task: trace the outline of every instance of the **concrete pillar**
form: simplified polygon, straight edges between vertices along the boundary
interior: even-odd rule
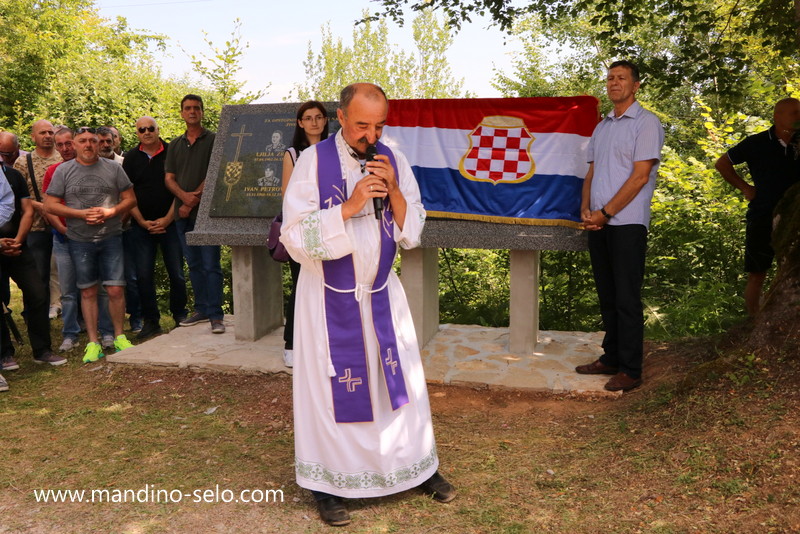
[[[538,339],[539,317],[539,264],[540,252],[528,250],[510,250],[510,316],[509,339],[509,351],[518,354],[529,354],[533,352]]]
[[[438,332],[439,324],[438,273],[438,248],[418,248],[410,250],[401,249],[401,279],[409,304],[420,349]]]
[[[283,303],[281,265],[270,257],[266,246],[232,246],[232,274],[235,326],[235,339],[246,341],[255,341],[283,324]]]

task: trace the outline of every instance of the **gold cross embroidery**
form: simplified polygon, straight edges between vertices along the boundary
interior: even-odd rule
[[[384,361],[385,361],[386,365],[390,366],[391,367],[392,375],[396,375],[396,368],[398,364],[398,362],[397,361],[393,359],[392,350],[393,349],[389,348],[387,350],[387,356]]]
[[[238,137],[236,153],[232,161],[227,163],[224,176],[223,181],[228,187],[226,198],[226,202],[230,200],[231,191],[233,186],[239,182],[242,176],[243,167],[243,163],[238,161],[241,148],[244,137],[248,137],[254,135],[251,133],[245,133],[245,125],[242,125],[240,132],[231,134],[231,137]]]
[[[362,384],[362,379],[359,377],[351,377],[351,368],[347,368],[344,375],[337,380],[341,383],[346,383],[348,393],[349,392],[354,392],[356,387],[357,386]]]

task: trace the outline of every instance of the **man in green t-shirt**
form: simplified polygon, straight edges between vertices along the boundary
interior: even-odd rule
[[[176,197],[175,207],[178,215],[176,225],[187,263],[194,296],[194,313],[179,324],[187,327],[210,319],[212,332],[220,334],[225,332],[222,308],[223,282],[220,247],[211,245],[189,246],[186,240],[186,234],[194,229],[198,208],[204,187],[206,174],[216,133],[206,130],[202,125],[204,111],[202,97],[189,93],[181,100],[181,116],[186,124],[186,132],[170,142],[165,163],[165,185]]]

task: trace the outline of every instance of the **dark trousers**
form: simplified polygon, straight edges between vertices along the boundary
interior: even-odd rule
[[[30,231],[26,240],[30,256],[33,258],[35,267],[41,279],[45,289],[45,295],[49,303],[50,292],[49,288],[50,278],[50,266],[52,250],[52,243],[53,237],[52,232],[49,228],[44,231]]]
[[[131,232],[136,223],[132,222],[132,227],[122,233],[123,240],[124,260],[124,269],[126,285],[125,288],[126,310],[130,317],[130,325],[133,330],[137,326],[141,327],[142,317],[142,312],[137,279],[136,254],[134,240]]]
[[[292,283],[290,296],[286,306],[284,335],[285,347],[286,350],[293,350],[294,324],[294,315],[297,284],[301,266],[300,264],[289,258],[289,262]]]
[[[647,228],[641,224],[615,226],[606,225],[602,230],[588,232],[588,242],[591,261],[605,332],[605,336],[602,344],[605,354],[599,359],[603,364],[616,367],[633,378],[640,378],[642,370],[644,326],[643,310],[641,297],[647,241]]]
[[[48,286],[41,280],[33,257],[25,246],[21,255],[14,257],[0,256],[0,270],[3,274],[3,286],[7,288],[9,276],[13,280],[22,292],[28,335],[31,345],[33,356],[38,357],[51,348],[50,327],[48,313],[49,309]],[[14,350],[10,340],[10,334],[5,321],[0,321],[2,325],[1,330],[3,351],[8,354],[13,354]]]
[[[169,279],[170,290],[169,295],[169,303],[172,316],[177,319],[187,316],[187,290],[183,267],[183,261],[182,246],[175,223],[168,226],[165,234],[152,234],[134,223],[129,231],[134,245],[138,291],[142,312],[142,316],[145,321],[159,323],[160,314],[157,299],[157,291],[154,277],[157,251],[160,249]]]

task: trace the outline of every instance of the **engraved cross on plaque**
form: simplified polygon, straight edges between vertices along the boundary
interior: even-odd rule
[[[252,136],[252,133],[245,133],[245,125],[242,125],[240,133],[232,133],[230,137],[238,137],[238,141],[235,155],[232,161],[227,163],[225,172],[224,181],[228,188],[226,196],[226,202],[230,200],[231,191],[233,186],[239,182],[241,178],[243,168],[243,164],[238,161],[241,148],[244,137]]]
[[[398,363],[393,357],[391,348],[387,348],[387,356],[384,361],[387,365],[391,367],[392,375],[396,375],[396,368],[398,364]]]
[[[351,377],[351,368],[347,368],[344,375],[337,380],[341,383],[346,383],[348,393],[349,392],[355,392],[355,387],[362,384],[362,379],[359,377]]]

